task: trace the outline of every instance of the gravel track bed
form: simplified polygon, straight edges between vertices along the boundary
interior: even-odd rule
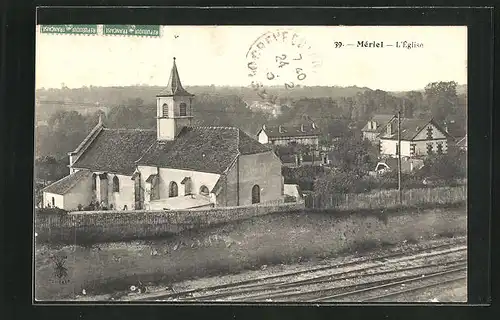
[[[219,287],[209,288],[211,286],[183,288],[184,293],[163,291],[163,294],[150,293],[140,299],[149,300],[174,301],[188,300],[219,301],[225,298],[234,301],[234,299],[245,300],[251,293],[271,291],[277,289],[291,291],[298,291],[297,286],[302,290],[314,288],[318,289],[322,285],[331,285],[332,281],[336,281],[341,285],[349,284],[363,277],[377,277],[384,279],[383,277],[395,277],[391,273],[404,272],[397,269],[408,269],[406,273],[413,274],[411,269],[432,268],[431,265],[444,264],[449,264],[454,261],[465,260],[465,247],[458,244],[463,243],[463,239],[452,239],[456,241],[447,241],[428,243],[422,249],[415,246],[404,255],[386,258],[380,258],[389,254],[404,254],[397,250],[387,250],[361,258],[348,260],[349,265],[339,267],[331,262],[323,265],[316,264],[313,268],[300,268],[284,273],[272,273],[260,278],[246,279],[251,282],[238,285],[238,282],[219,284]],[[440,246],[439,250],[431,250],[431,245]]]

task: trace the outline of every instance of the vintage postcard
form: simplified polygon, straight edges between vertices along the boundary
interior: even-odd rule
[[[35,172],[34,246],[34,296],[36,301],[125,301],[263,303],[467,302],[467,27],[453,26],[231,26],[95,25],[38,25],[36,31]]]

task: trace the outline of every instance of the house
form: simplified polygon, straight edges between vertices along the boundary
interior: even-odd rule
[[[325,165],[329,163],[325,147],[319,147],[319,138],[321,131],[313,121],[305,122],[298,125],[283,126],[285,125],[273,126],[263,125],[257,134],[258,141],[263,144],[269,144],[274,146],[281,147],[281,153],[289,146],[293,149],[302,149],[302,151],[297,150],[293,153],[290,149],[279,156],[284,165],[290,167],[297,167],[303,165]]]
[[[319,144],[319,138],[321,131],[313,121],[309,123],[304,123],[297,125],[283,126],[285,125],[271,126],[263,125],[262,128],[258,131],[257,136],[258,141],[263,144],[282,145],[286,145],[292,143],[296,143],[305,145],[309,145],[317,147]]]
[[[305,154],[298,153],[294,154],[288,154],[280,155],[279,157],[283,165],[287,167],[299,167],[305,165],[317,165],[321,166],[328,165],[331,163],[326,152],[320,152],[319,154],[312,152],[313,153]]]
[[[388,158],[382,160],[378,162],[375,168],[374,173],[378,174],[382,174],[391,171],[398,170],[398,158]],[[424,161],[421,159],[412,158],[406,157],[402,157],[401,162],[401,171],[404,173],[409,173],[419,169],[424,166]]]
[[[412,157],[419,157],[426,156],[433,153],[446,153],[448,146],[448,140],[451,136],[437,123],[432,119],[409,119],[403,118],[401,121],[401,132],[400,136],[401,140],[401,156]],[[379,141],[380,154],[384,157],[398,157],[398,123],[397,118],[393,118],[386,125],[378,137]]]
[[[101,120],[76,149],[70,153],[70,175],[56,182],[44,189],[44,203],[68,210],[75,210],[79,204],[85,206],[92,201],[117,210],[148,209],[152,210],[173,209],[188,209],[205,207],[238,206],[269,202],[280,202],[284,201],[283,188],[284,183],[281,173],[281,161],[270,147],[262,144],[235,127],[197,127],[192,125],[193,115],[192,111],[194,96],[183,88],[174,58],[173,66],[167,88],[157,95],[157,126],[155,130],[133,129],[115,129],[105,128]]]
[[[79,204],[88,204],[92,200],[87,190],[90,190],[91,186],[91,179],[92,172],[85,170],[81,170],[65,177],[43,189],[43,206],[46,207],[71,208],[73,209],[77,208]]]
[[[363,138],[368,140],[374,143],[378,143],[379,141],[378,137],[385,127],[395,116],[393,115],[380,114],[376,114],[370,119],[362,129]]]

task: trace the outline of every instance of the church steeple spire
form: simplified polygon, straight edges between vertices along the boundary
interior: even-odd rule
[[[171,71],[169,80],[166,88],[157,95],[157,97],[180,96],[193,96],[193,95],[186,91],[182,86],[178,70],[176,64],[176,59],[174,56],[173,61],[173,65]]]
[[[176,64],[175,57],[174,59],[169,81],[167,87],[157,95],[157,135],[158,141],[169,141],[174,140],[177,135],[182,129],[184,127],[192,125],[193,114],[192,109],[193,94],[188,93],[182,86]]]

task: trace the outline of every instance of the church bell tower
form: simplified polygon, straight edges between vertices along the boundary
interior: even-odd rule
[[[157,137],[158,141],[173,141],[181,129],[186,126],[191,126],[193,117],[192,108],[192,103],[194,95],[187,92],[182,86],[176,64],[175,57],[173,59],[173,65],[167,87],[156,96],[157,100]]]

